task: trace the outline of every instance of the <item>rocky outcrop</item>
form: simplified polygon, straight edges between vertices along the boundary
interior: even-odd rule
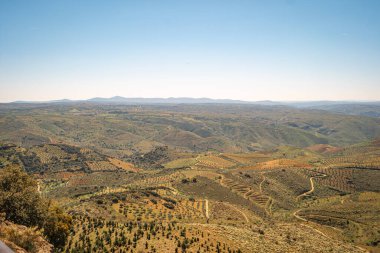
[[[7,221],[0,222],[0,239],[3,243],[4,248],[8,247],[16,253],[46,253],[53,252],[53,246],[45,240],[45,239],[37,228],[32,228],[20,225],[15,224]]]

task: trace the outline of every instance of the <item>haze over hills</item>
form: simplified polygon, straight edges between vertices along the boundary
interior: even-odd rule
[[[322,101],[273,101],[269,100],[259,101],[248,101],[228,99],[195,98],[187,97],[182,97],[174,98],[176,97],[164,98],[130,98],[118,96],[116,96],[109,98],[105,98],[99,97],[81,100],[75,100],[65,99],[45,101],[15,101],[6,104],[64,104],[87,103],[114,104],[115,105],[147,105],[162,104],[160,105],[169,104],[241,104],[252,105],[275,106],[286,106],[304,109],[312,109],[328,111],[334,113],[350,115],[358,115],[372,117],[380,117],[380,101],[330,101],[326,100]]]
[[[81,252],[96,248],[94,252],[118,250],[129,252],[217,252],[229,253],[294,252],[375,252],[379,249],[380,167],[380,119],[375,117],[337,114],[326,111],[277,105],[234,104],[129,104],[85,102],[0,105],[0,179],[12,185],[0,184],[0,210],[4,210],[6,222],[0,222],[0,239],[15,249],[54,248],[60,252]],[[61,209],[51,208],[46,204],[56,200]],[[37,226],[41,232],[20,225]]]
[[[168,98],[130,98],[118,96],[113,96],[115,97],[107,98],[98,97],[82,100],[72,100],[66,99],[46,101],[16,101],[12,103],[63,103],[86,102],[105,103],[128,104],[167,104],[165,103],[172,104],[179,104],[183,103],[187,104],[198,103],[251,103],[251,102],[229,99],[218,99],[202,98],[180,97],[176,98],[172,97]]]
[[[29,139],[42,140],[50,139],[82,146],[101,148],[103,152],[128,152],[139,146],[142,150],[157,145],[166,145],[191,151],[212,149],[220,151],[245,151],[272,148],[278,145],[291,145],[301,147],[305,147],[316,144],[326,144],[342,146],[372,139],[380,136],[380,118],[374,117],[338,114],[320,110],[279,105],[233,104],[130,104],[87,102],[74,102],[70,103],[24,104],[0,104],[0,117],[1,140],[13,142],[18,144],[27,143]],[[349,113],[356,114],[355,110]]]
[[[375,252],[379,250],[380,166],[380,119],[370,111],[379,112],[376,104],[312,104],[308,107],[277,104],[267,101],[263,104],[249,103],[222,103],[207,99],[170,99],[177,103],[157,102],[162,100],[147,100],[152,103],[125,102],[124,98],[115,98],[114,102],[102,99],[87,101],[62,101],[46,103],[12,103],[0,104],[0,180],[12,183],[11,187],[0,183],[0,210],[5,213],[5,222],[0,222],[0,239],[15,251],[33,248],[55,249],[59,252],[84,252],[95,247],[101,251],[150,252],[221,252],[225,253],[298,252]],[[48,207],[52,200],[56,202],[58,207]],[[37,230],[20,225],[37,226]],[[26,214],[22,210],[33,210]]]
[[[252,104],[271,105],[290,105],[300,107],[312,107],[325,106],[338,105],[355,104],[376,105],[380,105],[380,101],[355,101],[351,100],[332,101],[328,100],[306,101],[274,101],[270,100],[254,101],[250,101],[230,99],[215,99],[203,97],[204,98],[182,97],[157,98],[135,97],[130,97],[114,96],[109,98],[99,97],[92,98],[88,99],[79,100],[63,99],[56,100],[38,101],[26,101],[20,100],[8,103],[62,103],[85,102],[89,102],[129,104],[141,103],[142,104],[170,103],[177,104],[184,104],[193,103],[197,104],[208,103],[237,103],[244,104],[248,103]]]
[[[18,0],[0,2],[0,253],[115,253],[380,253],[380,0],[315,1],[299,0],[258,0],[220,1],[216,0],[166,1],[138,0],[82,1]]]

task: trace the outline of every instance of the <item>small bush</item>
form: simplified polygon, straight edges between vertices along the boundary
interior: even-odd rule
[[[174,209],[174,205],[170,203],[165,203],[163,204],[166,208],[170,209]]]
[[[189,179],[185,178],[180,181],[184,184],[185,184],[189,183]]]

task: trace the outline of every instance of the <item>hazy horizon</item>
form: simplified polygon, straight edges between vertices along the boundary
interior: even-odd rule
[[[0,102],[57,100],[65,98],[75,100],[102,97],[120,96],[127,97],[205,97],[215,99],[230,99],[248,101],[318,101],[322,100],[341,101],[380,101],[380,19],[379,14],[380,2],[375,0],[355,1],[301,1],[297,0],[269,1],[152,1],[138,1],[66,1],[62,2],[40,1],[1,1],[0,9]]]
[[[222,100],[229,101],[227,100],[233,101],[251,103],[269,102],[278,103],[316,103],[321,102],[321,103],[325,102],[340,103],[340,102],[345,103],[376,103],[380,102],[380,100],[358,100],[360,99],[354,100],[300,100],[271,100],[267,99],[263,100],[245,100],[225,98],[196,97],[127,97],[117,95],[109,97],[92,97],[77,99],[66,98],[62,98],[47,100],[17,100],[4,102],[0,102],[1,103],[29,103],[27,102],[36,103],[54,102],[67,101],[74,102],[89,101],[99,99],[110,99],[118,98],[136,100],[140,99],[143,100],[154,100],[152,99],[163,100],[175,99],[179,100],[182,99],[187,100],[185,99],[202,100],[212,100],[217,101]]]
[[[380,252],[380,0],[52,0],[0,0],[0,252],[144,252],[148,253],[177,252],[259,253],[264,252],[319,252],[342,253]]]

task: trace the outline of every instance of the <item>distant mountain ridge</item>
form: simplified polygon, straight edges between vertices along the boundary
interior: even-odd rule
[[[155,98],[133,97],[129,97],[115,96],[110,98],[98,97],[88,99],[78,100],[65,99],[42,101],[15,101],[10,103],[66,103],[89,102],[101,103],[138,104],[198,104],[209,103],[232,104],[242,104],[273,105],[283,105],[296,107],[301,108],[313,108],[318,109],[325,106],[346,105],[350,104],[355,105],[363,104],[366,105],[375,105],[380,106],[380,101],[337,101],[327,100],[305,101],[274,101],[270,100],[254,101],[250,101],[230,99],[215,99],[203,97],[202,98],[184,97]]]
[[[110,98],[97,97],[83,100],[73,100],[67,99],[44,101],[15,101],[10,103],[72,103],[83,102],[106,103],[131,104],[198,104],[211,103],[232,104],[230,103],[237,104],[245,104],[256,103],[242,100],[224,99],[198,98],[184,97],[155,98],[131,97],[130,98],[119,96],[115,96]]]
[[[269,100],[257,101],[248,101],[229,99],[194,98],[188,97],[151,98],[114,96],[110,98],[97,97],[84,100],[74,100],[66,99],[46,101],[16,101],[8,104],[51,104],[49,103],[58,104],[66,104],[68,105],[78,103],[93,103],[115,105],[156,105],[197,104],[221,104],[263,106],[286,106],[301,109],[307,109],[328,111],[332,113],[350,115],[358,115],[376,118],[380,118],[380,101],[331,101],[327,100],[313,101],[273,101]]]
[[[85,101],[91,102],[108,103],[122,103],[133,104],[137,103],[146,104],[166,104],[164,103],[173,104],[194,104],[201,103],[199,104],[208,103],[221,103],[225,104],[234,103],[253,103],[247,101],[228,99],[220,99],[202,98],[180,97],[158,98],[138,98],[140,97],[133,98],[129,98],[118,96],[108,98],[102,98],[100,97],[92,98]]]

